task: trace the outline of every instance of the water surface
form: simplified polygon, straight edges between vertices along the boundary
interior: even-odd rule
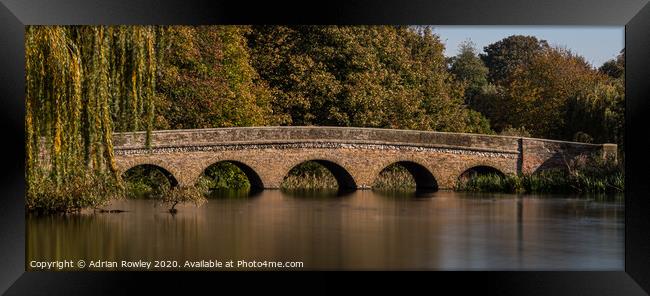
[[[487,194],[439,192],[417,197],[410,194],[392,194],[369,191],[358,191],[342,196],[310,196],[267,189],[253,197],[212,199],[199,208],[189,205],[178,206],[177,215],[168,214],[167,208],[148,200],[127,200],[114,202],[107,208],[125,210],[121,213],[101,213],[63,216],[27,216],[27,261],[78,260],[138,261],[173,260],[180,262],[205,260],[290,261],[302,261],[305,269],[342,269],[365,270],[386,269],[467,270],[623,270],[624,254],[624,208],[622,200],[599,201],[592,198],[570,196]]]

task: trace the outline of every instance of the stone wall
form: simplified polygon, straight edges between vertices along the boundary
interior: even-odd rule
[[[407,143],[413,145],[463,147],[478,149],[511,150],[515,152],[518,148],[517,138],[513,137],[495,136],[472,134],[386,129],[333,127],[306,127],[250,127],[160,131],[152,132],[152,147],[171,147],[212,145],[220,143],[240,143],[295,142],[322,141],[332,142],[341,141],[348,143]],[[116,133],[113,138],[114,146],[123,149],[144,148],[145,132],[139,132],[135,133]]]
[[[521,149],[522,166],[520,172],[530,174],[541,170],[560,167],[564,168],[574,159],[579,156],[588,156],[594,153],[604,158],[609,157],[616,158],[617,154],[617,145],[613,144],[590,144],[539,139],[526,138],[522,138],[521,141],[522,148]]]
[[[408,162],[423,167],[432,174],[441,189],[452,189],[460,175],[468,169],[478,166],[490,166],[506,174],[528,173],[553,167],[564,166],[566,161],[580,155],[595,153],[610,155],[616,152],[616,145],[609,144],[599,145],[514,137],[418,131],[360,128],[322,127],[253,127],[249,128],[228,128],[153,132],[151,147],[145,147],[145,133],[115,133],[113,139],[117,165],[121,172],[140,164],[154,164],[170,172],[181,185],[193,184],[208,166],[221,161],[232,161],[239,165],[254,178],[260,180],[260,186],[266,188],[278,188],[286,174],[295,166],[305,161],[314,160],[326,161],[349,173],[356,188],[370,188],[381,171],[386,167],[397,162]]]

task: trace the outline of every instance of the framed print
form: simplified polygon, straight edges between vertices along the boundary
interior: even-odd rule
[[[646,1],[561,1],[429,2],[415,1],[282,3],[141,1],[1,1],[0,51],[5,157],[0,289],[9,295],[108,294],[180,290],[216,285],[214,289],[268,289],[288,279],[321,287],[326,282],[351,284],[361,278],[387,277],[386,281],[371,280],[369,289],[388,289],[383,283],[394,283],[397,292],[431,285],[466,292],[474,289],[500,295],[584,294],[589,295],[644,295],[650,291],[650,256],[647,167],[648,84],[650,9]],[[404,287],[403,277],[420,284]]]

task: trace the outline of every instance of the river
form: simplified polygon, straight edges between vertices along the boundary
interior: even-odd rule
[[[118,262],[118,266],[99,265],[91,270],[142,270],[119,266],[123,262],[162,261],[162,267],[187,270],[186,262],[233,262],[301,262],[302,267],[288,268],[295,270],[385,270],[624,270],[624,205],[622,199],[601,201],[592,197],[549,195],[479,194],[441,191],[423,195],[381,193],[365,190],[338,196],[309,196],[277,190],[267,190],[247,198],[212,198],[204,206],[181,205],[177,214],[171,216],[166,208],[150,200],[124,200],[112,202],[107,208],[122,210],[126,212],[41,216],[27,215],[27,270],[37,270],[30,261],[83,260],[87,264],[100,260]],[[232,269],[279,269],[253,265],[212,267],[207,265],[193,265],[189,269],[225,270]]]

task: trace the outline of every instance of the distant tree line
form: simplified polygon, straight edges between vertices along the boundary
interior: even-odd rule
[[[166,129],[264,125],[318,125],[353,126],[519,135],[586,142],[611,142],[623,145],[624,75],[624,53],[595,70],[584,58],[566,49],[549,46],[547,42],[531,36],[510,36],[485,47],[482,54],[469,42],[462,45],[456,57],[444,58],[444,43],[427,27],[391,26],[228,26],[182,27],[174,26],[162,28],[159,40],[155,129]]]
[[[450,59],[450,71],[456,79],[464,83],[466,88],[465,102],[470,108],[479,112],[490,121],[490,128],[498,133],[511,134],[572,141],[603,143],[616,143],[623,148],[624,108],[624,51],[615,59],[607,62],[596,70],[580,56],[566,49],[549,46],[546,41],[529,36],[510,36],[485,47],[483,54],[477,54],[471,43],[462,44],[458,55]]]
[[[245,27],[233,26],[181,27],[173,26],[164,29],[158,70],[156,128],[191,128],[266,125],[334,125],[487,133],[491,132],[488,121],[476,111],[466,108],[463,98],[464,88],[447,70],[447,64],[443,53],[444,45],[428,28],[418,29],[407,27],[373,26],[261,26]]]

